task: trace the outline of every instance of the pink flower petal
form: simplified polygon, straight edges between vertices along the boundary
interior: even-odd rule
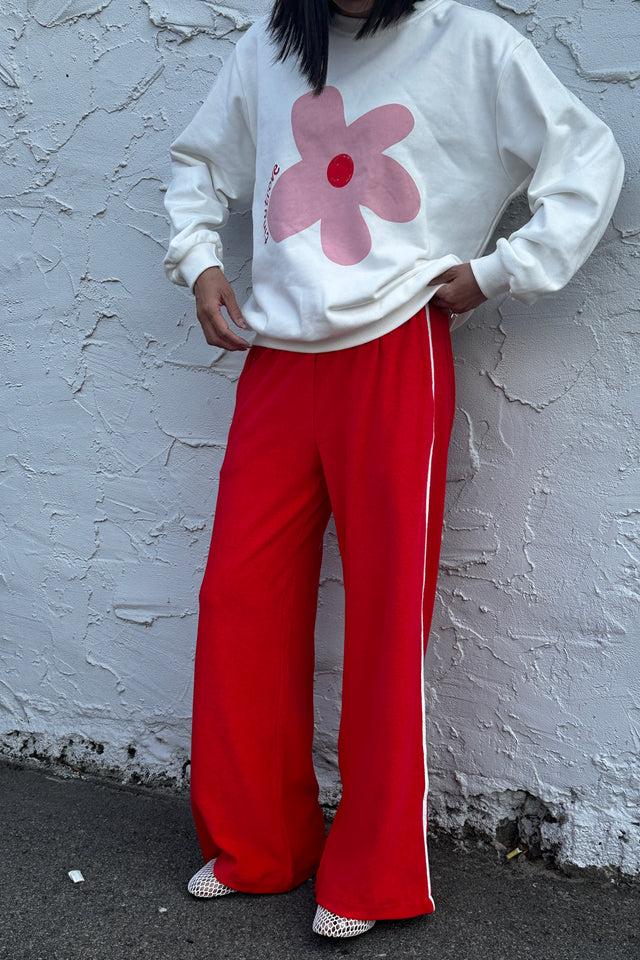
[[[284,171],[275,182],[271,194],[267,214],[267,224],[273,240],[280,241],[307,228],[323,216],[323,204],[331,203],[332,197],[326,198],[325,194],[334,189],[326,182],[326,190],[316,166],[304,161],[299,161]]]
[[[406,222],[415,218],[419,211],[421,203],[420,193],[413,179],[400,163],[391,157],[381,154],[368,166],[366,175],[359,184],[359,202],[375,212],[379,217],[392,222]]]
[[[292,128],[296,145],[303,159],[325,166],[334,154],[343,152],[346,140],[347,130],[344,117],[344,107],[341,93],[336,87],[327,86],[317,98],[310,92],[299,97],[293,104],[291,116]]]
[[[358,263],[365,258],[371,249],[371,235],[358,205],[349,202],[338,205],[334,205],[331,210],[323,214],[321,222],[321,245],[326,256],[335,263],[346,266]]]
[[[390,146],[406,137],[412,130],[415,122],[411,111],[402,104],[393,103],[379,106],[370,110],[353,121],[347,128],[348,144],[347,148],[354,156],[378,154]]]

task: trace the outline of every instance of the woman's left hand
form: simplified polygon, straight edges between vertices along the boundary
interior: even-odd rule
[[[461,314],[473,309],[487,300],[477,283],[471,265],[467,262],[451,267],[432,279],[428,285],[442,284],[434,295],[431,301],[434,305],[448,310],[452,313]]]

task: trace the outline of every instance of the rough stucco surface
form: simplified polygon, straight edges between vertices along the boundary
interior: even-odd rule
[[[168,178],[168,144],[201,102],[231,45],[261,9],[251,3],[231,9],[193,0],[155,0],[132,6],[116,0],[6,3],[0,51],[3,198],[0,261],[3,306],[0,696],[2,752],[116,776],[187,783],[197,592],[208,548],[217,483],[242,355],[220,355],[204,343],[189,294],[165,281],[161,267],[168,230],[161,197]],[[629,0],[515,0],[485,5],[532,38],[558,76],[611,125],[628,162],[623,194],[608,231],[586,266],[563,291],[528,308],[508,300],[499,309],[485,304],[455,336],[458,406],[451,451],[439,590],[427,659],[431,820],[456,833],[474,827],[507,844],[521,842],[561,863],[615,867],[640,874],[640,666],[638,625],[640,237],[639,162],[640,5]],[[335,748],[339,711],[343,608],[340,560],[332,521],[326,535],[317,638],[317,766],[328,805],[339,795]],[[251,283],[249,214],[235,213],[225,233],[227,275],[242,299]],[[502,235],[529,215],[521,200],[498,227]]]

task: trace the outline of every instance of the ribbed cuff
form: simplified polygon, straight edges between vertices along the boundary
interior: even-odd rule
[[[490,254],[470,260],[469,263],[481,290],[485,297],[490,298],[508,292],[510,288],[509,276],[505,270],[498,250],[496,249]]]
[[[179,269],[181,274],[192,293],[194,293],[194,285],[199,275],[206,269],[210,267],[218,266],[223,270],[223,264],[217,255],[215,246],[212,243],[204,242],[195,245],[179,262]]]

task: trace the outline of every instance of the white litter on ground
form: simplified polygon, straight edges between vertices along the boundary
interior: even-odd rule
[[[76,869],[75,869],[68,872],[68,875],[74,883],[83,882],[85,879],[81,871]]]

